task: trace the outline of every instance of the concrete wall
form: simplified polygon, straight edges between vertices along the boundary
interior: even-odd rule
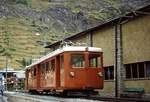
[[[125,81],[125,86],[128,88],[132,87],[133,88],[144,88],[146,94],[150,94],[150,81],[147,79],[143,79],[139,80],[135,79],[136,80],[125,80],[124,83]],[[110,81],[105,81],[104,84],[104,89],[100,91],[100,95],[102,93],[109,94],[107,93],[112,94],[114,95],[115,90],[114,87],[114,81],[112,80]]]
[[[123,59],[124,63],[132,63],[146,61],[150,61],[150,16],[143,16],[145,17],[140,17],[130,21],[128,23],[124,24],[122,28],[123,28]]]
[[[105,27],[101,29],[101,28],[98,30],[94,32],[93,33],[93,46],[102,48],[103,52],[104,52],[103,54],[104,58],[103,56],[104,60],[104,66],[112,66],[114,62],[114,40],[113,42],[114,38],[114,27],[110,26],[106,26],[108,27]]]
[[[123,23],[122,29],[123,51],[123,60],[124,64],[129,63],[141,62],[146,61],[150,61],[150,16],[144,16],[142,17],[141,17],[131,20],[128,22],[124,24]],[[113,65],[114,61],[114,34],[115,32],[114,27],[110,26],[102,28],[101,28],[93,33],[93,46],[100,47],[103,49],[104,53],[104,66],[109,66]]]
[[[87,45],[87,38],[88,40],[87,35],[83,35],[85,36],[81,36],[75,39],[71,40],[72,42],[83,43],[86,45]]]
[[[129,80],[125,81],[125,86],[128,87],[133,87],[138,88],[136,87],[143,88],[144,88],[145,92],[145,93],[150,94],[150,80],[145,80],[147,79],[143,80],[145,79],[141,80]]]

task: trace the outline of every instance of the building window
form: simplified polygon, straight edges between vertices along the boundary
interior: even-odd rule
[[[146,62],[146,77],[149,77],[150,79],[150,61]]]
[[[144,72],[145,73],[144,63],[142,62],[140,63],[138,63],[139,74],[139,78],[144,78],[145,76]]]
[[[129,64],[125,66],[126,74],[126,78],[131,78],[132,77],[131,74],[132,73],[130,64]]]
[[[132,64],[131,63],[132,73],[133,78],[138,78],[138,68],[136,63]]]
[[[108,66],[110,67],[105,67],[104,70],[105,80],[113,80],[114,78],[114,67],[112,66]]]
[[[126,79],[135,79],[146,78],[150,78],[150,61],[146,61],[148,62],[141,62],[137,63],[127,64],[123,65],[125,66]],[[108,66],[110,67],[105,67],[104,70],[105,80],[113,80],[114,78],[114,67],[112,66]]]
[[[139,78],[146,78],[150,77],[150,61],[148,62],[142,62],[130,64],[126,64],[125,66],[126,74],[126,79],[130,79],[134,78],[132,79]]]
[[[108,67],[105,67],[104,70],[105,80],[108,80],[109,78],[109,72]]]

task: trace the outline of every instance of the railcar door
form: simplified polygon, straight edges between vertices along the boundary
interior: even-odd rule
[[[41,88],[40,87],[40,64],[38,64],[37,67],[37,72],[36,70],[37,76],[37,89]]]
[[[66,73],[69,73],[69,75],[67,75],[67,81],[66,83],[68,84],[64,84],[69,88],[78,89],[80,89],[84,86],[85,82],[85,76],[86,78],[85,71],[85,54],[82,52],[72,52],[68,55],[70,55],[69,58],[71,60],[67,62],[69,62],[69,67],[66,67],[67,70]],[[66,66],[66,64],[64,65]]]
[[[56,86],[59,87],[63,87],[64,85],[64,60],[63,55],[60,55],[56,57]]]
[[[60,87],[60,58],[59,54],[56,58],[56,86],[57,88]]]
[[[93,52],[89,53],[88,62],[87,60],[88,64],[87,62],[88,67],[86,69],[86,87],[89,88],[102,88],[103,87],[103,83],[102,80],[103,82],[102,78],[103,80],[102,73],[102,54],[100,53],[93,53],[95,52],[91,53]]]
[[[25,85],[27,85],[25,87],[27,91],[28,89],[28,83],[29,85],[28,80],[29,73],[28,68],[25,73],[26,77],[26,79],[25,83],[26,81]]]
[[[64,87],[64,59],[63,55],[60,55],[60,86],[63,87]]]

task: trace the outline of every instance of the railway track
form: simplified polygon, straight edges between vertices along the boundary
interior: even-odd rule
[[[90,97],[86,97],[83,99],[87,99],[92,100],[90,99],[95,100],[101,101],[114,102],[150,102],[150,98],[122,98],[108,97],[97,97],[99,96],[95,97],[94,96]]]
[[[102,102],[106,102],[104,101],[111,102],[150,102],[150,98],[122,98],[108,97],[92,96],[88,97],[78,96],[68,96],[70,97],[55,95],[33,95],[25,93],[15,93],[14,96],[15,98],[15,96],[20,97],[18,96],[22,97],[26,97],[32,100],[32,99],[35,100],[35,99],[38,100],[42,100],[40,101],[42,102],[80,102],[78,101],[83,102],[89,101],[92,102],[100,102],[98,101]],[[41,102],[39,101],[37,101],[37,102]],[[45,101],[42,101],[43,100]]]
[[[72,97],[61,97],[57,95],[51,95],[53,96],[49,95],[32,95],[34,94],[30,95],[32,94],[22,93],[18,93],[18,92],[16,93],[5,93],[5,94],[8,98],[9,102],[88,102],[86,101],[91,102],[100,102],[97,100],[92,100],[74,97],[70,98]]]

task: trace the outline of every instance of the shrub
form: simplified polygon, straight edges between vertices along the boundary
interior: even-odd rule
[[[16,0],[16,4],[21,4],[28,5],[28,0]]]

